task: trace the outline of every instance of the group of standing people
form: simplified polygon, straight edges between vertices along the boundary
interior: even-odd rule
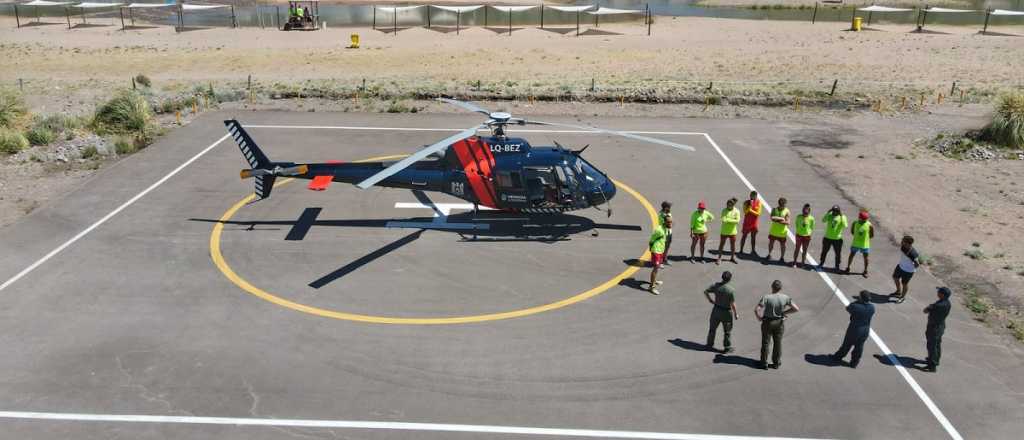
[[[875,231],[867,210],[860,210],[856,219],[851,223],[838,205],[834,205],[823,215],[824,233],[821,242],[821,250],[816,269],[821,271],[830,252],[834,254],[834,271],[849,274],[856,255],[861,254],[863,259],[863,277],[869,277],[871,244]],[[765,260],[770,261],[776,245],[779,247],[778,262],[787,264],[785,257],[790,227],[793,226],[795,246],[789,265],[793,267],[807,267],[807,255],[816,223],[809,202],[803,205],[800,214],[792,217],[786,197],[780,197],[776,207],[771,209],[769,215],[768,250]],[[740,234],[740,254],[744,254],[748,237],[750,241],[749,255],[760,257],[757,251],[757,239],[763,206],[757,192],[751,191],[749,198],[742,203],[742,211],[737,206],[737,198],[731,198],[725,202],[725,207],[720,214],[720,236],[715,264],[720,264],[726,255],[725,244],[729,243],[728,262],[737,263],[736,238]],[[653,294],[659,294],[658,286],[663,283],[656,278],[662,266],[672,266],[667,256],[672,242],[672,203],[665,201],[661,205],[657,226],[650,237],[649,244],[653,266],[648,290]],[[690,218],[689,231],[691,240],[689,262],[705,262],[705,248],[710,226],[716,218],[707,208],[706,201],[700,200]],[[913,247],[914,237],[904,236],[901,243],[901,260],[892,274],[896,289],[891,296],[898,302],[905,301],[909,283],[920,263],[918,253]],[[852,239],[845,269],[840,270],[844,240],[847,229]]]
[[[824,230],[819,261],[816,270],[822,270],[828,254],[833,252],[835,272],[848,273],[857,254],[863,255],[863,276],[868,277],[871,240],[876,235],[867,210],[861,210],[852,224],[836,204],[823,215]],[[761,297],[755,309],[755,316],[760,321],[762,338],[759,369],[781,367],[782,342],[787,316],[800,310],[792,298],[782,292],[782,281],[774,280],[771,284],[771,292]],[[740,255],[750,238],[750,255],[758,257],[756,243],[763,206],[756,191],[752,191],[740,210],[736,197],[728,199],[720,215],[720,230],[716,264],[723,260],[725,243],[729,243],[729,261],[736,263],[736,236],[740,234]],[[810,204],[804,204],[800,213],[793,218],[787,206],[788,201],[783,196],[769,214],[770,221],[767,260],[771,260],[776,245],[780,248],[778,261],[784,265],[790,225],[794,228],[796,244],[790,265],[807,267],[807,254],[815,226]],[[734,321],[739,319],[730,271],[724,271],[721,281],[705,289],[704,295],[713,306],[709,320],[709,328],[705,349],[713,350],[718,327],[724,330],[724,353],[733,352],[731,336]],[[849,367],[856,368],[870,333],[870,323],[875,311],[870,292],[861,291],[856,300],[847,306],[850,320],[842,345],[831,357],[839,363],[852,351]],[[657,279],[660,269],[672,263],[666,259],[672,242],[672,203],[662,202],[657,224],[649,240],[652,267],[648,291],[658,296],[662,281]],[[927,359],[925,370],[936,371],[941,355],[941,339],[950,307],[950,289],[941,286],[937,291],[938,300],[924,309],[928,316],[926,332]],[[913,246],[914,238],[906,235],[901,241],[901,258],[892,275],[896,289],[890,296],[899,304],[906,299],[909,283],[920,263],[919,255]],[[709,227],[716,217],[707,210],[706,202],[700,201],[690,217],[690,261],[694,263],[707,261],[704,256]],[[845,269],[840,271],[845,233],[848,227],[852,240]]]
[[[771,283],[771,293],[761,296],[755,308],[754,313],[761,326],[761,342],[760,359],[756,366],[761,369],[781,368],[783,336],[787,317],[801,310],[790,296],[782,292],[783,284],[779,279]],[[704,290],[705,298],[712,304],[705,350],[713,351],[719,326],[723,327],[723,353],[730,353],[734,351],[731,337],[734,321],[739,320],[735,291],[731,285],[733,275],[729,270],[721,274],[721,280]],[[841,346],[830,357],[835,363],[842,363],[848,354],[852,356],[846,365],[856,369],[862,356],[864,346],[870,335],[870,328],[875,309],[870,292],[862,290],[855,300],[845,307],[850,319]],[[927,355],[924,370],[933,372],[937,371],[941,356],[941,342],[945,327],[945,321],[951,309],[949,298],[952,294],[948,287],[938,287],[937,292],[938,300],[924,308],[923,312],[928,315],[925,334]]]

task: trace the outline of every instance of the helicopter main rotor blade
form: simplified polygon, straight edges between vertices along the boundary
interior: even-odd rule
[[[475,135],[478,130],[487,128],[483,125],[479,125],[465,130],[424,148],[409,156],[397,162],[357,184],[356,186],[362,189],[366,189],[387,178],[401,171],[416,162],[425,158],[430,155],[444,150],[450,145],[461,140]]]
[[[443,102],[460,107],[467,110],[480,113],[490,117],[491,112],[487,110],[470,103],[447,98],[436,98],[438,101]]]
[[[664,140],[625,132],[612,130],[589,126],[581,126],[569,124],[549,122],[530,120],[526,120],[526,124],[540,125],[557,126],[582,130],[598,133],[609,134],[642,141],[666,146],[686,151],[696,151],[693,147]]]

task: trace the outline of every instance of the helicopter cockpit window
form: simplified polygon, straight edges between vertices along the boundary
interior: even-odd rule
[[[555,167],[556,173],[560,182],[562,187],[566,189],[571,189],[576,187],[576,180],[572,171],[568,169],[564,166]]]
[[[577,170],[583,178],[587,180],[592,182],[602,175],[599,171],[590,164],[581,158],[579,158],[575,163]]]
[[[506,189],[522,189],[522,181],[519,172],[500,172],[496,174],[499,187]]]

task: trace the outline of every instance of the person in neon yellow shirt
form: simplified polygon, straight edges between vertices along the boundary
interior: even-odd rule
[[[772,209],[770,214],[771,224],[769,232],[769,246],[768,253],[766,258],[770,261],[772,252],[775,242],[778,242],[780,247],[780,254],[779,261],[784,263],[784,257],[786,249],[786,245],[788,226],[790,223],[790,210],[786,207],[787,199],[783,197],[778,199],[778,206]]]
[[[668,266],[672,265],[668,259],[669,252],[672,242],[672,229],[665,226],[666,220],[672,217],[671,211],[672,203],[664,200],[661,204],[661,210],[658,216],[659,220],[659,224],[666,228],[667,235],[664,253],[665,257],[662,264]]]
[[[652,270],[650,276],[650,281],[649,292],[655,295],[661,294],[656,288],[663,283],[657,279],[658,272],[664,261],[668,231],[672,226],[672,218],[669,216],[664,219],[664,224],[660,224],[655,227],[649,239],[649,248],[651,255]]]
[[[842,214],[841,209],[838,205],[834,205],[829,212],[823,216],[823,221],[825,225],[825,233],[822,242],[822,248],[819,260],[818,269],[821,270],[824,264],[830,249],[834,251],[835,271],[839,273],[841,261],[841,252],[843,244],[843,234],[849,224],[846,216]]]
[[[810,204],[805,204],[802,208],[802,212],[796,218],[794,227],[795,227],[796,246],[794,250],[792,266],[797,268],[799,256],[801,266],[806,264],[806,258],[808,249],[815,223],[815,219],[811,212],[811,208]]]
[[[720,264],[723,253],[724,243],[728,240],[730,244],[730,262],[736,263],[735,254],[736,235],[737,235],[741,218],[740,212],[735,206],[737,202],[737,198],[732,198],[727,201],[726,208],[721,211],[721,224],[720,240],[718,248],[718,258],[715,264]]]
[[[691,255],[691,262],[696,262],[695,251],[696,247],[699,241],[700,247],[700,256],[702,263],[704,260],[705,244],[708,233],[707,223],[714,220],[714,215],[707,211],[705,202],[703,200],[698,203],[698,208],[691,216],[690,226],[691,236],[691,245],[690,249]]]
[[[851,233],[853,237],[851,249],[846,268],[844,272],[849,273],[853,259],[859,253],[863,254],[864,270],[862,274],[866,279],[869,275],[869,264],[870,242],[874,235],[873,225],[869,222],[869,213],[865,210],[861,210],[858,217],[851,227]]]

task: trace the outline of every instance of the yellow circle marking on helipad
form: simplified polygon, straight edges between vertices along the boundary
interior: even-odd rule
[[[556,302],[518,310],[489,314],[432,318],[406,318],[357,314],[319,308],[298,303],[275,295],[255,286],[240,276],[228,265],[221,252],[220,243],[224,224],[232,218],[241,208],[254,199],[255,195],[251,194],[228,209],[214,226],[210,238],[210,254],[215,265],[228,279],[244,291],[277,305],[301,312],[328,318],[360,322],[384,324],[427,325],[472,323],[523,317],[568,306],[596,296],[615,286],[638,271],[639,267],[631,266],[607,281],[586,291]],[[629,193],[641,203],[648,213],[653,226],[657,224],[657,215],[652,205],[639,193],[621,182],[613,180],[617,187]],[[391,159],[397,156],[389,156],[361,160],[365,162]],[[644,262],[651,257],[648,250],[639,259]],[[286,184],[293,179],[284,179],[274,187]]]

